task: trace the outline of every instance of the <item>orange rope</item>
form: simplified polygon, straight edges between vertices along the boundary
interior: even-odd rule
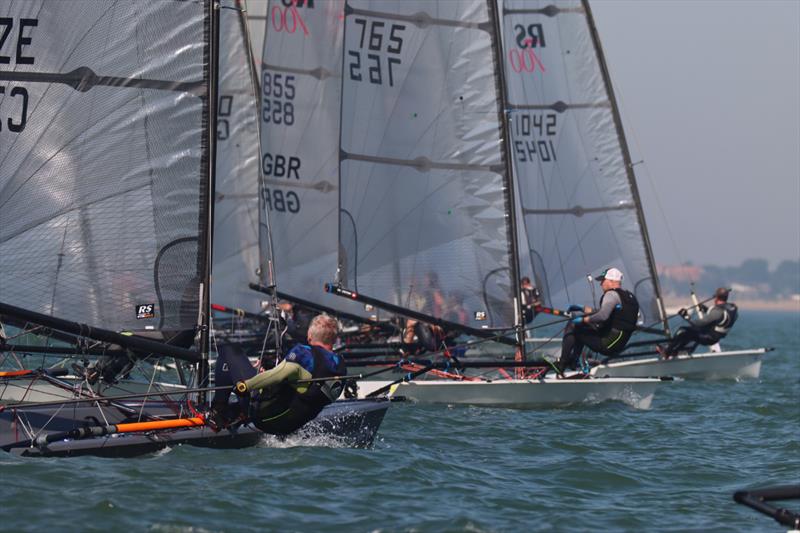
[[[205,421],[203,417],[193,417],[180,419],[148,422],[130,423],[116,424],[117,433],[123,433],[138,432],[154,430],[187,427],[205,426]]]
[[[29,375],[35,372],[31,370],[19,370],[17,371],[0,371],[0,377],[17,377]]]

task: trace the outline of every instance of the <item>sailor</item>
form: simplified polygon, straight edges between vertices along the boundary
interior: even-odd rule
[[[541,306],[541,296],[539,290],[532,283],[529,277],[526,276],[521,278],[520,282],[521,298],[521,303],[526,324],[532,322],[536,314],[536,307]]]
[[[584,346],[588,346],[591,350],[604,355],[611,355],[619,353],[623,350],[636,327],[639,309],[638,301],[632,293],[620,287],[624,275],[619,269],[611,267],[605,270],[594,279],[600,282],[603,291],[598,310],[571,304],[569,311],[574,312],[580,311],[586,314],[573,318],[565,329],[561,355],[557,363],[557,369],[561,375],[568,368],[574,368]]]
[[[287,355],[283,361],[274,368],[237,383],[235,389],[236,394],[241,397],[250,396],[250,421],[262,432],[279,435],[285,435],[293,432],[315,418],[325,406],[336,400],[344,389],[344,382],[335,378],[346,374],[345,361],[331,350],[338,335],[338,324],[334,318],[324,314],[313,317],[308,329],[308,345],[298,344]],[[311,378],[320,381],[308,382]]]
[[[656,348],[664,358],[672,357],[680,351],[686,350],[688,353],[692,353],[698,344],[707,345],[714,345],[727,335],[738,317],[738,309],[736,305],[728,301],[729,290],[723,287],[716,288],[714,305],[703,318],[692,320],[686,309],[681,309],[678,314],[688,322],[688,327],[680,327],[666,348],[660,346]],[[693,344],[687,351],[687,345]]]

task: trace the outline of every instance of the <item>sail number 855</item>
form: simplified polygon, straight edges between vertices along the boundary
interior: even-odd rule
[[[351,80],[360,82],[366,78],[373,84],[383,85],[384,81],[388,81],[388,86],[394,86],[394,66],[401,64],[400,56],[403,44],[402,32],[406,29],[406,25],[396,24],[391,24],[387,31],[386,23],[379,21],[369,21],[359,18],[354,18],[354,24],[360,27],[358,50],[347,50],[349,75]],[[367,50],[363,51],[366,43]]]
[[[272,123],[278,125],[283,124],[289,126],[293,125],[295,120],[294,111],[294,99],[296,94],[295,75],[286,75],[279,73],[274,73],[264,70],[262,73],[262,120],[266,123]]]

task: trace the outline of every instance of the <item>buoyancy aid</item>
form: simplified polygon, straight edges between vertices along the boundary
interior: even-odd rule
[[[717,306],[723,311],[723,318],[714,326],[714,332],[723,337],[728,333],[738,318],[738,309],[736,304],[726,302]]]
[[[621,288],[611,289],[618,294],[622,305],[614,309],[610,318],[610,327],[619,331],[634,331],[637,326],[639,307],[637,299],[631,292]]]

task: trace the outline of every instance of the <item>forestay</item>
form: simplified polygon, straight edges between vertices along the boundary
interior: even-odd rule
[[[342,72],[341,185],[340,256],[342,285],[385,302],[475,328],[487,327],[504,328],[514,326],[510,211],[506,169],[502,148],[503,131],[499,88],[492,34],[494,30],[487,1],[452,2],[347,0],[345,10],[345,33]]]
[[[192,329],[197,323],[202,267],[205,261],[206,208],[209,174],[207,155],[209,115],[205,101],[209,76],[209,2],[76,0],[68,2],[31,0],[0,3],[0,56],[4,63],[0,78],[0,301],[35,311],[82,322],[111,330]]]
[[[289,2],[279,0],[268,3],[261,80],[262,167],[266,179],[262,193],[273,229],[273,242],[276,261],[276,279],[280,291],[291,296],[352,313],[363,312],[363,307],[324,292],[324,285],[335,277],[337,265],[338,233],[338,145],[341,84],[342,17],[344,3],[340,0],[310,2],[304,1]]]
[[[217,142],[217,167],[215,193],[212,302],[256,313],[260,312],[262,297],[247,285],[267,279],[269,254],[267,214],[259,205],[260,166],[258,93],[253,60],[250,54],[244,0],[229,0],[221,2],[220,19],[220,43]]]
[[[533,277],[550,305],[563,308],[570,303],[591,304],[593,297],[586,275],[595,276],[608,266],[617,266],[625,273],[624,287],[634,291],[640,303],[644,321],[649,324],[661,320],[658,284],[641,206],[610,83],[587,3],[579,1],[498,0],[501,11],[513,165],[519,196],[518,222],[522,263],[521,274]]]

